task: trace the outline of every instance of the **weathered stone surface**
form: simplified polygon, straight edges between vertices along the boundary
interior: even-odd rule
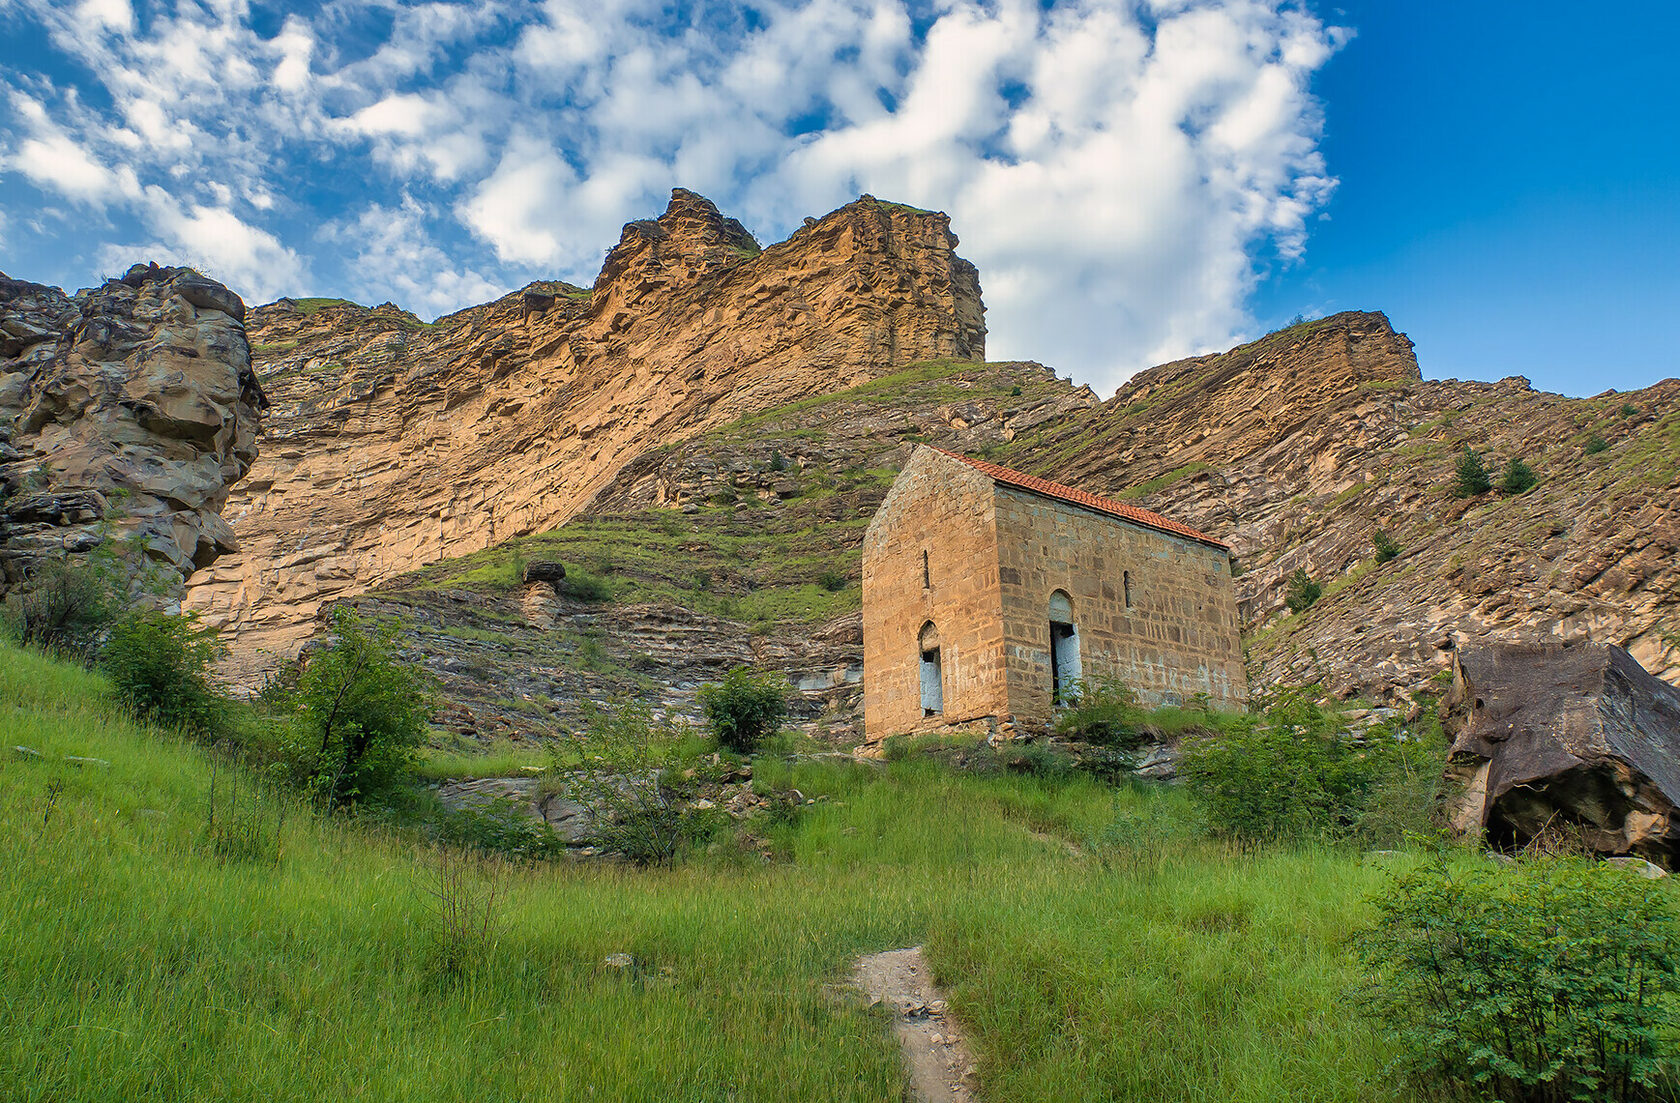
[[[564,565],[557,562],[536,561],[525,564],[523,575],[523,581],[527,583],[538,582],[557,583],[565,580],[566,574]]]
[[[1604,645],[1551,643],[1546,645],[1477,647],[1455,655],[1453,687],[1446,701],[1455,735],[1448,772],[1462,789],[1452,810],[1453,826],[1463,832],[1484,831],[1495,846],[1523,845],[1550,827],[1580,829],[1589,845],[1602,853],[1633,854],[1673,866],[1680,852],[1680,690],[1650,675],[1623,649]]]
[[[267,402],[250,365],[239,297],[226,288],[188,269],[136,265],[121,279],[68,297],[58,289],[0,277],[0,500],[0,593],[22,581],[44,557],[86,552],[113,538],[136,544],[163,582],[173,587],[237,545],[232,532],[219,515],[229,490],[255,460],[260,412]]]
[[[1338,696],[1362,694],[1403,704],[1445,665],[1448,643],[1590,640],[1622,646],[1654,674],[1680,679],[1680,380],[1666,380],[1640,391],[1578,399],[1535,391],[1524,378],[1487,382],[1422,379],[1409,341],[1379,313],[1346,312],[1284,330],[1221,355],[1180,361],[1137,374],[1093,416],[1049,422],[1001,462],[1151,508],[1229,542],[1244,572],[1237,584],[1255,684],[1322,681]],[[1495,476],[1510,457],[1523,457],[1541,478],[1538,487],[1519,497],[1454,498],[1449,487],[1456,455],[1466,444],[1481,451]],[[1283,607],[1287,579],[1299,567],[1326,586],[1325,597],[1302,617]],[[1378,565],[1371,539],[1380,528],[1397,540],[1403,554]],[[1589,456],[1582,445],[1596,433],[1610,446]]]
[[[1050,602],[1059,595],[1076,630],[1061,646],[1079,651],[1063,672],[1069,691],[1078,680],[1120,679],[1151,703],[1203,694],[1223,708],[1246,699],[1234,593],[1225,548],[1161,531],[1139,510],[1128,520],[1018,488],[933,447],[915,451],[868,527],[863,546],[863,616],[866,729],[872,743],[892,734],[990,719],[1005,733],[1026,723],[1046,727],[1054,715]],[[938,668],[926,665],[923,654],[938,653]],[[941,701],[929,709],[930,693]]]
[[[744,230],[699,196],[679,190],[660,219],[628,224],[591,291],[545,283],[427,325],[394,307],[328,306],[310,313],[287,300],[255,310],[250,324],[259,365],[273,400],[262,459],[226,508],[243,550],[195,578],[189,603],[224,629],[245,671],[262,666],[262,652],[288,653],[311,634],[320,607],[427,564],[560,523],[580,510],[637,456],[798,395],[834,390],[920,359],[981,357],[984,335],[977,271],[956,255],[947,217],[865,198],[812,223],[762,252]]]

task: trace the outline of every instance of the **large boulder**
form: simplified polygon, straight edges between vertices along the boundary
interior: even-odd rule
[[[1460,787],[1450,808],[1454,829],[1464,833],[1482,831],[1495,846],[1522,846],[1551,827],[1577,830],[1592,849],[1605,854],[1635,854],[1672,867],[1680,856],[1680,689],[1651,675],[1622,648],[1590,643],[1552,643],[1541,645],[1499,645],[1466,649],[1455,655],[1453,687],[1446,701],[1449,731],[1454,734],[1448,774]]]

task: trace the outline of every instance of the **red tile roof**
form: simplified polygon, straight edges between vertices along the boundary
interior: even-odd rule
[[[929,445],[934,450],[968,465],[999,483],[1111,515],[1135,524],[1229,551],[1228,545],[1191,527],[1147,510],[1095,495],[1085,491]]]

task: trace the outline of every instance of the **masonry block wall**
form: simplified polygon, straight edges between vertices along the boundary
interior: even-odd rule
[[[1048,719],[1053,713],[1049,602],[1057,590],[1068,595],[1078,636],[1084,681],[1113,676],[1137,691],[1147,704],[1158,704],[1207,694],[1216,706],[1237,707],[1246,699],[1235,591],[1226,550],[1129,523],[1067,503],[1000,485],[994,491],[1009,712],[1022,721]]]
[[[1237,707],[1247,699],[1235,593],[1227,550],[1175,521],[925,446],[917,448],[868,526],[863,549],[864,706],[866,740],[982,722],[1001,732],[1041,730],[1055,719],[1052,619],[1077,636],[1076,678],[1089,682],[1112,676],[1134,689],[1150,705],[1206,696],[1217,706]],[[938,636],[940,708],[930,716],[924,708],[923,632],[931,624]],[[1071,668],[1063,635],[1063,678]]]
[[[920,731],[1004,714],[1008,712],[993,481],[959,462],[926,448],[918,449],[879,508],[866,533],[863,552],[864,701],[866,737],[875,741],[891,733]],[[929,621],[937,628],[940,644],[944,704],[940,715],[924,718],[921,695],[919,635]]]

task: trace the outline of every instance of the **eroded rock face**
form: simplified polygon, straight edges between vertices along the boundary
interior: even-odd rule
[[[1648,670],[1673,679],[1680,673],[1680,507],[1680,380],[1667,380],[1640,391],[1578,399],[1536,391],[1521,377],[1492,382],[1422,379],[1409,342],[1382,314],[1350,312],[1292,327],[1224,354],[1176,362],[1138,374],[1091,418],[1052,424],[1003,463],[1141,504],[1228,541],[1243,571],[1237,583],[1255,685],[1322,681],[1339,696],[1362,694],[1401,704],[1446,665],[1453,643],[1599,641],[1626,647]],[[1527,494],[1458,499],[1450,491],[1456,457],[1466,444],[1480,452],[1496,480],[1511,457],[1523,457],[1541,479]],[[1326,595],[1303,616],[1290,616],[1284,602],[1289,576],[1299,567],[1324,586]],[[1372,538],[1379,529],[1393,537],[1402,554],[1378,564]],[[1584,448],[1595,434],[1608,444],[1601,452]]]
[[[223,628],[245,673],[301,646],[322,606],[429,563],[558,524],[577,513],[635,457],[798,395],[836,390],[912,361],[983,356],[984,332],[977,271],[956,255],[947,217],[864,198],[804,227],[788,240],[761,251],[746,231],[699,196],[678,189],[660,219],[628,224],[591,290],[541,283],[428,325],[396,308],[337,305],[311,310],[285,300],[256,310],[250,326],[257,361],[272,399],[262,458],[225,510],[243,549],[194,578],[189,603]]]
[[[267,402],[251,366],[243,323],[245,304],[227,288],[188,269],[135,265],[123,278],[69,297],[56,288],[0,277],[0,589],[20,585],[45,558],[90,551],[109,539],[133,542],[153,567],[150,575],[173,587],[238,544],[219,514],[230,488],[255,461],[260,412]]]
[[[1484,831],[1493,845],[1522,846],[1551,827],[1580,829],[1591,848],[1607,854],[1634,854],[1673,867],[1680,852],[1680,690],[1649,674],[1623,649],[1602,645],[1553,643],[1548,645],[1480,647],[1463,651],[1455,657],[1453,688],[1447,699],[1454,738],[1448,772],[1461,789],[1452,809],[1453,826],[1462,833]]]

